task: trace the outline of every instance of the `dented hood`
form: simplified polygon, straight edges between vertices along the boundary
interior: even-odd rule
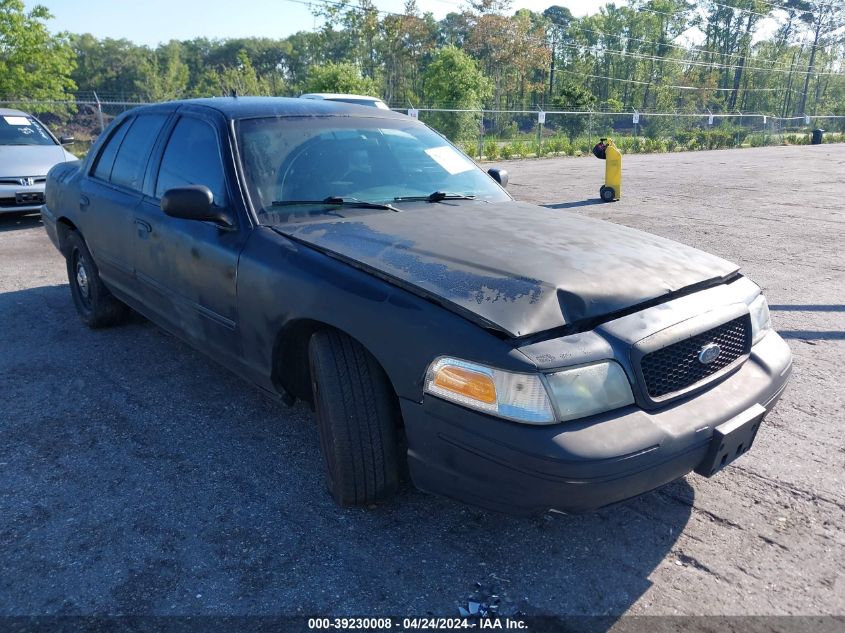
[[[515,338],[596,319],[698,284],[721,281],[737,272],[737,266],[716,256],[667,239],[581,215],[518,202],[491,203],[458,201],[410,206],[404,212],[380,212],[312,222],[274,226],[277,231],[430,298],[487,327],[493,327]]]

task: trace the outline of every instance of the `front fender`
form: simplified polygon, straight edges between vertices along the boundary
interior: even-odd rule
[[[341,330],[356,339],[372,353],[385,370],[398,396],[420,402],[426,366],[437,356],[449,355],[515,371],[533,371],[534,365],[507,341],[436,304],[305,245],[286,238],[267,227],[258,227],[250,237],[240,257],[237,290],[238,310],[247,369],[264,389],[276,390],[272,377],[277,336],[290,324],[303,320],[315,321]],[[280,362],[297,362],[283,357]]]

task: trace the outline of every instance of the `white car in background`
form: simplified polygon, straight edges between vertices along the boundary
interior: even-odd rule
[[[55,164],[77,160],[76,156],[65,150],[63,146],[73,141],[71,137],[56,138],[41,122],[31,115],[21,111],[10,109],[0,109],[0,215],[15,214],[40,213],[44,200],[44,191],[47,173]]]
[[[373,107],[385,110],[391,109],[381,99],[374,97],[362,95],[335,93],[310,93],[300,95],[300,98],[316,100],[322,100],[335,101]]]

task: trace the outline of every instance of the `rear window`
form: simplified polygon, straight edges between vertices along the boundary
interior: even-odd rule
[[[112,183],[137,190],[142,188],[143,180],[146,167],[152,147],[167,118],[167,114],[138,115],[131,125],[126,134],[119,148],[112,167],[110,179]]]
[[[97,159],[93,173],[95,177],[105,180],[109,180],[116,155],[122,141],[125,136],[130,124],[127,119],[119,124],[117,128],[106,142]]]

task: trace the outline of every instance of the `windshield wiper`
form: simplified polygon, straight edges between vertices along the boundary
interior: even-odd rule
[[[426,196],[405,196],[395,197],[393,201],[425,201],[434,203],[443,201],[444,200],[472,200],[477,197],[474,195],[469,195],[445,192],[441,191],[436,191]]]
[[[270,206],[286,206],[309,205],[341,206],[348,208],[366,208],[390,210],[396,212],[401,210],[389,204],[380,203],[361,200],[353,197],[330,196],[321,200],[295,200],[273,201]]]

